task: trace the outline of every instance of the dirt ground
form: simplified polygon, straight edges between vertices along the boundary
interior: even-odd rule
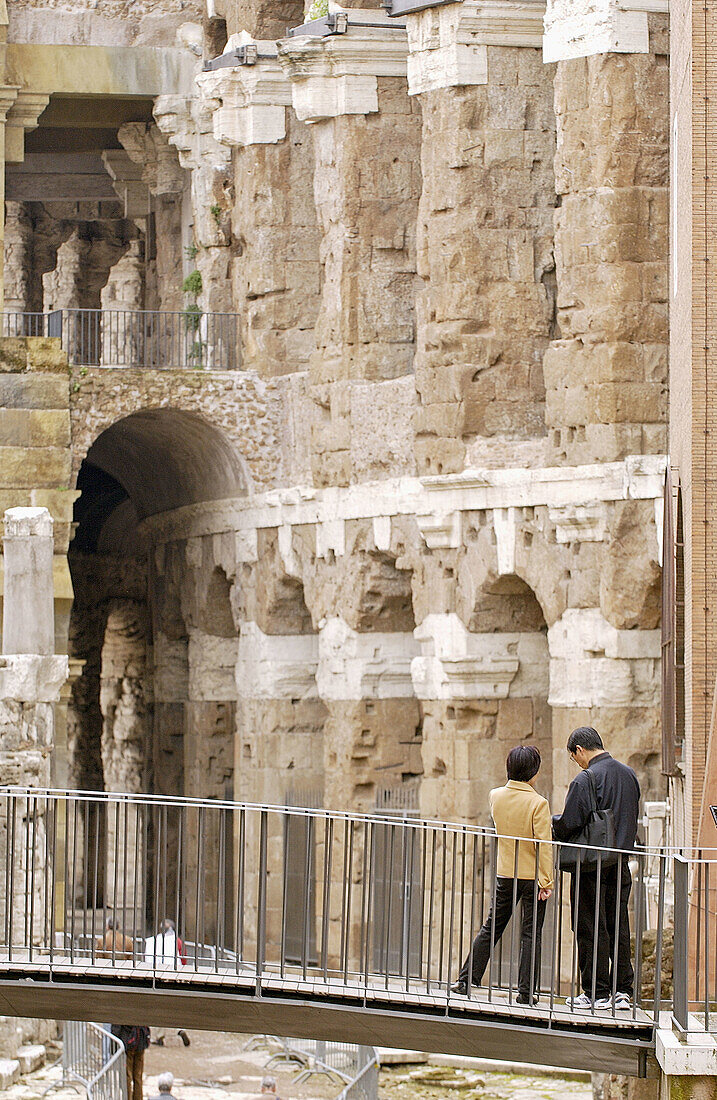
[[[173,1094],[177,1100],[253,1100],[259,1095],[262,1076],[269,1071],[278,1081],[278,1096],[285,1100],[330,1100],[341,1092],[341,1083],[315,1074],[303,1083],[298,1082],[300,1068],[274,1064],[267,1069],[267,1062],[276,1048],[267,1046],[246,1050],[247,1037],[211,1032],[191,1032],[191,1047],[185,1048],[177,1034],[167,1031],[164,1046],[152,1045],[146,1055],[144,1093],[147,1098],[157,1096],[157,1074],[169,1070],[176,1076]],[[592,1090],[589,1082],[549,1077],[534,1077],[483,1072],[479,1069],[457,1069],[428,1065],[385,1066],[380,1072],[379,1100],[592,1100]],[[39,1100],[47,1086],[55,1085],[47,1100],[76,1100],[78,1093],[60,1085],[60,1066],[46,1067],[3,1092],[3,1100]]]

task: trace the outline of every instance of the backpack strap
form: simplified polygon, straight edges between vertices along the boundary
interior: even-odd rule
[[[598,804],[596,783],[594,775],[590,771],[589,767],[585,769],[585,771],[588,777],[588,782],[591,794],[592,804],[592,811],[597,812],[599,808]]]

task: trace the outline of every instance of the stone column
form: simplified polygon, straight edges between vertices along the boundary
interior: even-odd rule
[[[145,248],[145,308],[172,311],[182,310],[183,305],[182,274],[186,262],[182,247],[192,242],[183,240],[183,207],[189,204],[187,172],[180,166],[177,151],[155,125],[140,123],[126,123],[118,129],[118,137],[131,161],[141,169],[142,180],[149,190],[151,211],[155,217],[146,219]]]
[[[408,98],[405,81],[407,45],[404,32],[377,10],[351,10],[347,32],[322,38],[305,35],[281,40],[278,54],[291,80],[294,109],[299,119],[312,124],[315,160],[314,187],[320,232],[323,273],[322,297],[316,328],[316,348],[310,363],[311,394],[315,412],[312,428],[312,461],[316,484],[348,484],[352,479],[352,427],[351,392],[356,383],[390,383],[411,372],[414,351],[415,223],[420,182],[420,122],[417,106]]]
[[[46,508],[15,508],[5,511],[4,564],[3,655],[0,659],[0,784],[44,788],[50,786],[54,730],[53,704],[59,700],[60,692],[68,674],[68,657],[54,655],[53,562],[52,518]],[[22,853],[16,863],[16,876],[12,900],[16,943],[23,944],[27,903],[24,891],[28,868],[24,865],[29,851],[34,862],[35,924],[31,931],[34,943],[42,942],[46,919],[43,869],[46,858],[45,802],[20,799],[15,802],[16,852]],[[0,822],[0,850],[4,861],[7,857],[7,817]],[[28,840],[26,830],[32,830]]]
[[[54,597],[52,564],[53,560],[53,520],[47,508],[12,508],[5,513],[5,532],[3,540],[4,575],[3,630],[2,653],[51,655],[54,651]]]
[[[542,358],[553,334],[555,297],[552,220],[554,204],[553,163],[555,132],[551,70],[544,67],[541,53],[543,2],[493,4],[471,0],[407,15],[409,92],[420,101],[423,121],[422,163],[423,183],[418,222],[418,272],[424,282],[418,296],[415,374],[419,401],[415,447],[419,473],[441,474],[479,463],[484,440],[526,440],[545,435]]]
[[[278,62],[276,42],[256,41],[244,33],[232,36],[225,55],[233,64],[203,74],[197,79],[213,114],[214,135],[219,143],[233,150],[234,193],[241,197],[232,210],[232,236],[243,243],[233,265],[233,305],[239,315],[243,367],[270,377],[306,369],[314,348],[314,332],[320,296],[319,242],[312,188],[314,158],[310,133],[291,110],[291,84]]]
[[[608,0],[600,0],[579,14],[570,0],[547,0],[544,60],[555,63],[555,110],[557,122],[556,187],[560,202],[555,222],[559,334],[545,356],[546,416],[553,462],[580,463],[617,460],[631,454],[666,451],[667,362],[668,152],[668,33],[667,2],[635,2],[628,11]]]

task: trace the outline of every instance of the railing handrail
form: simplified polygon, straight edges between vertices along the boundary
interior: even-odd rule
[[[186,310],[146,309],[133,309],[70,307],[63,307],[55,310],[45,311],[22,311],[3,309],[3,315],[10,317],[43,317],[56,316],[61,313],[90,315],[101,314],[127,314],[132,315],[136,314],[158,316],[166,315],[171,316],[186,316]],[[239,313],[228,311],[200,310],[198,316],[205,317],[209,316],[228,317],[239,317]]]
[[[64,1027],[62,1057],[63,1075],[61,1084],[65,1084],[67,1080],[79,1082],[85,1089],[89,1100],[94,1100],[96,1089],[101,1088],[104,1079],[117,1078],[112,1083],[112,1091],[107,1094],[106,1100],[126,1100],[126,1070],[124,1065],[126,1054],[122,1041],[105,1028],[100,1025],[89,1022],[66,1021]],[[73,1059],[73,1051],[76,1051],[77,1043],[70,1040],[74,1028],[76,1037],[82,1034],[85,1038],[89,1035],[98,1035],[102,1050],[102,1064],[97,1072],[91,1076],[82,1074],[81,1070],[88,1067],[79,1064],[79,1060]],[[115,1049],[108,1059],[104,1060],[104,1046]],[[116,1095],[118,1087],[121,1094]]]
[[[411,816],[404,818],[392,813],[360,813],[323,808],[242,802],[224,799],[93,791],[13,786],[0,786],[0,798],[9,795],[22,798],[47,798],[92,804],[133,805],[149,807],[183,808],[262,812],[326,821],[331,819],[346,822],[382,824],[389,827],[432,831],[439,829],[453,835],[464,834],[493,839],[546,845],[560,849],[586,849],[585,842],[541,839],[524,836],[497,833],[494,827],[442,821]],[[589,850],[630,858],[676,854],[678,850],[660,846],[654,847],[641,846],[630,849],[591,845]]]

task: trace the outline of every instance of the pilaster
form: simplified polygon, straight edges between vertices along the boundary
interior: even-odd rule
[[[418,223],[418,272],[423,282],[418,296],[415,371],[419,403],[416,418],[416,456],[419,473],[434,474],[458,471],[470,464],[471,445],[483,438],[531,439],[545,434],[542,359],[549,342],[555,302],[552,218],[554,203],[553,157],[555,144],[551,73],[542,63],[542,2],[472,0],[407,15],[409,91],[420,99],[423,124],[422,158],[423,184]]]
[[[350,9],[344,32],[326,35],[296,34],[279,42],[279,58],[291,82],[293,105],[298,118],[311,124],[315,161],[314,188],[323,270],[321,303],[315,328],[316,346],[310,361],[311,396],[313,400],[312,459],[314,478],[317,484],[347,484],[353,477],[352,439],[353,423],[351,384],[388,382],[410,372],[414,353],[415,229],[420,179],[420,118],[407,93],[406,72],[407,44],[405,28],[377,10]]]
[[[269,377],[306,369],[314,346],[313,333],[319,302],[319,242],[312,194],[313,152],[311,135],[291,111],[291,83],[279,62],[276,42],[256,41],[245,32],[232,36],[222,57],[211,64],[218,66],[200,75],[198,82],[212,116],[214,138],[231,152],[235,194],[244,196],[244,201],[234,203],[231,215],[233,236],[244,243],[232,266],[233,302],[240,319],[243,366]]]
[[[39,121],[39,117],[48,105],[50,98],[49,94],[43,93],[34,93],[25,89],[18,89],[17,96],[7,112],[5,143],[5,162],[23,162],[25,153],[24,146],[25,134],[37,128]]]
[[[559,333],[545,355],[546,415],[550,448],[557,462],[613,461],[629,453],[655,453],[666,450],[667,359],[668,151],[669,146],[667,7],[665,0],[598,0],[580,9],[565,0],[550,0],[546,11],[545,60],[558,63],[555,72],[555,115],[557,124],[556,189],[560,202],[554,221]]]

